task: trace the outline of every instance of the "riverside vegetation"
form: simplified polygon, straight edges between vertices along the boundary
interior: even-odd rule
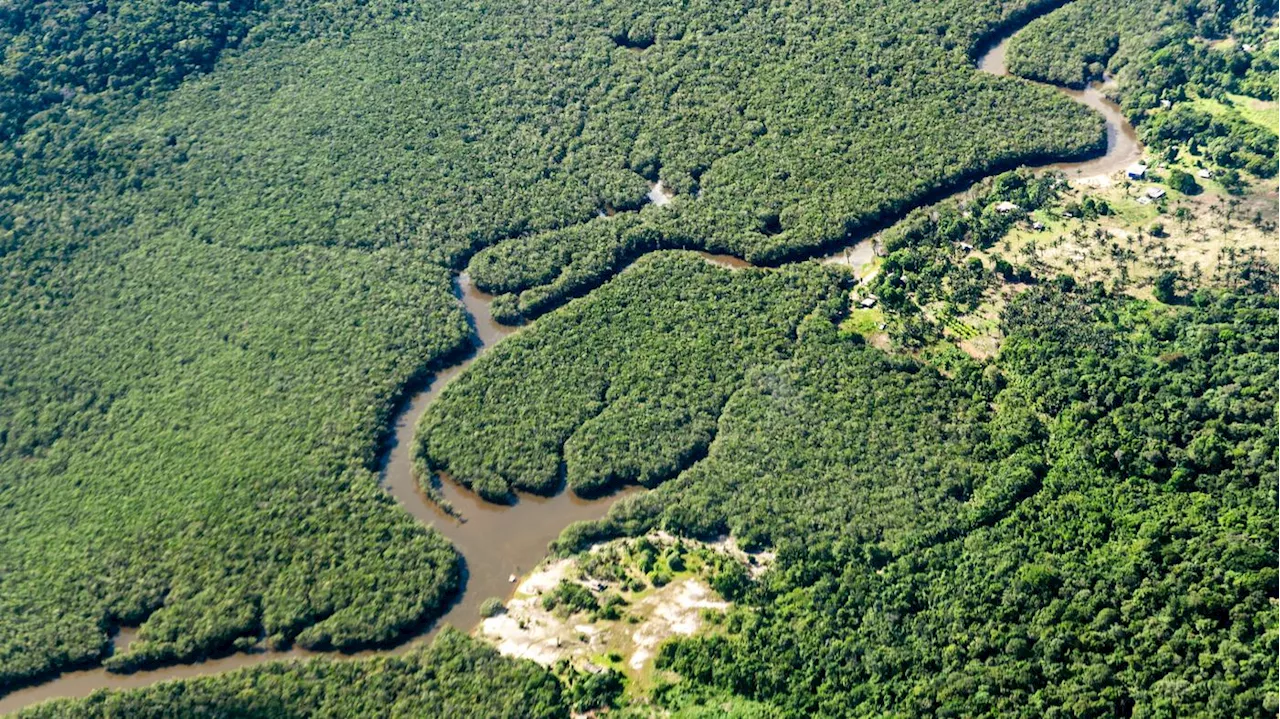
[[[1204,294],[1196,305],[1172,307],[1047,284],[1024,293],[1004,313],[1005,346],[997,363],[963,363],[949,378],[913,360],[888,356],[815,315],[804,322],[792,359],[755,370],[724,407],[707,458],[655,490],[620,502],[603,522],[571,527],[560,540],[563,552],[615,534],[636,535],[656,527],[691,537],[731,532],[743,542],[777,549],[775,568],[760,581],[723,587],[736,604],[723,633],[666,644],[658,664],[693,682],[767,704],[788,716],[880,713],[964,716],[1261,716],[1274,709],[1275,585],[1275,294]]]
[[[19,714],[26,719],[73,719],[108,716],[129,717],[218,716],[256,717],[447,716],[479,716],[550,719],[568,717],[572,696],[551,673],[531,663],[502,658],[493,649],[448,628],[430,646],[399,657],[383,657],[362,661],[317,660],[292,663],[280,662],[192,680],[165,683],[130,692],[98,693],[88,700],[50,702]]]
[[[834,313],[840,306],[841,273],[812,266],[790,267],[776,271],[754,270],[726,271],[691,255],[646,257],[612,283],[500,343],[463,376],[449,385],[419,422],[417,454],[423,467],[441,470],[493,501],[504,501],[513,489],[547,493],[561,480],[561,465],[569,487],[581,494],[595,494],[622,483],[656,484],[704,454],[715,433],[716,418],[727,399],[750,368],[787,356],[799,324],[811,313]]]
[[[18,3],[3,16],[8,47],[0,156],[0,293],[0,497],[6,518],[0,533],[0,684],[9,685],[105,658],[114,626],[142,624],[133,648],[109,660],[119,670],[193,658],[256,643],[347,649],[390,642],[437,614],[459,581],[456,555],[433,530],[416,525],[376,487],[377,447],[399,392],[468,345],[465,319],[451,296],[450,275],[476,250],[506,238],[603,228],[597,208],[635,209],[655,179],[676,190],[677,202],[660,216],[661,244],[695,244],[771,259],[841,239],[852,229],[888,217],[940,186],[1030,158],[1086,153],[1100,142],[1101,123],[1053,91],[975,74],[965,55],[976,40],[1025,9],[955,1],[921,6],[666,5],[639,9],[626,3],[485,6],[387,3],[84,6],[74,2]],[[556,242],[573,253],[583,242],[567,235]],[[574,264],[558,253],[537,268]]]
[[[1075,87],[1113,75],[1118,80],[1109,92],[1119,100],[1126,115],[1140,130],[1145,145],[1176,156],[1179,146],[1233,172],[1243,170],[1264,178],[1276,176],[1278,128],[1251,121],[1239,111],[1215,112],[1203,101],[1223,101],[1230,109],[1232,93],[1275,104],[1277,88],[1276,2],[1258,2],[1239,5],[1188,0],[1144,0],[1122,3],[1081,0],[1032,22],[1010,42],[1008,56],[1009,71],[1025,77]],[[1216,37],[1230,42],[1209,42]]]
[[[391,643],[437,615],[462,581],[458,555],[434,529],[417,524],[377,487],[378,450],[398,395],[470,345],[450,276],[469,263],[479,286],[502,292],[494,313],[513,321],[539,315],[600,284],[644,250],[690,246],[774,264],[846,240],[963,181],[1026,161],[1077,156],[1099,149],[1102,123],[1050,89],[974,73],[969,56],[984,39],[1051,4],[979,2],[714,5],[291,3],[85,5],[59,1],[6,8],[0,153],[0,688],[105,659],[120,671],[258,645],[348,649]],[[762,580],[724,583],[736,606],[722,633],[668,645],[659,660],[688,690],[655,691],[654,702],[727,697],[776,713],[1252,715],[1276,711],[1274,653],[1275,296],[1271,287],[1209,292],[1171,308],[1082,288],[1037,287],[1005,311],[1006,351],[989,365],[962,362],[946,376],[913,359],[885,356],[834,325],[847,303],[841,274],[814,266],[731,273],[685,255],[655,257],[505,341],[451,386],[424,420],[420,458],[497,499],[516,489],[554,490],[561,474],[584,493],[637,481],[658,489],[620,503],[605,522],[570,528],[558,547],[660,527],[695,536],[731,530],[751,546],[777,546],[778,563]],[[196,704],[245,713],[382,713],[390,702],[408,712],[553,715],[595,703],[592,681],[553,681],[446,632],[433,648],[399,658],[281,665],[35,709],[35,713],[182,712]],[[1223,156],[1252,171],[1267,148],[1241,135]],[[142,624],[129,651],[109,657],[113,629]],[[676,191],[670,207],[640,207],[652,181]],[[1236,130],[1209,122],[1201,145]]]

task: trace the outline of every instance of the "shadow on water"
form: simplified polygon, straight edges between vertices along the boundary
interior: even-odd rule
[[[141,687],[164,681],[218,673],[269,661],[313,657],[352,657],[399,654],[433,637],[445,624],[467,632],[479,622],[479,605],[487,597],[508,598],[515,586],[508,578],[527,572],[545,557],[548,546],[571,522],[601,518],[615,501],[639,489],[633,486],[599,499],[584,499],[565,489],[550,497],[517,493],[509,506],[490,503],[443,475],[437,489],[460,517],[451,516],[427,498],[414,476],[412,465],[413,435],[418,419],[443,388],[495,343],[516,329],[494,322],[489,307],[493,297],[477,290],[464,273],[458,280],[457,293],[469,317],[475,339],[474,349],[460,358],[459,362],[437,372],[420,390],[410,395],[394,421],[392,434],[383,446],[382,482],[387,491],[418,521],[434,527],[453,543],[462,556],[462,590],[452,598],[444,615],[406,632],[394,647],[346,653],[308,651],[298,648],[276,652],[260,645],[245,652],[223,653],[203,661],[123,674],[109,672],[101,667],[65,672],[46,682],[18,689],[0,697],[0,713],[8,713],[47,699],[62,697],[83,697],[100,688],[121,689]],[[116,652],[124,650],[137,633],[135,628],[120,628],[112,643]]]
[[[508,597],[514,586],[508,579],[528,571],[544,557],[548,546],[570,522],[600,518],[615,501],[639,488],[630,487],[603,498],[587,500],[565,490],[548,497],[519,493],[511,505],[491,504],[446,476],[441,478],[437,489],[462,519],[449,515],[427,499],[412,473],[413,433],[419,418],[444,387],[492,345],[517,329],[494,321],[490,309],[492,297],[476,289],[465,273],[458,278],[457,293],[468,314],[475,338],[475,348],[454,364],[437,372],[421,390],[411,394],[396,417],[381,465],[384,487],[416,520],[434,527],[450,540],[463,556],[463,588],[441,618],[403,636],[403,641],[391,649],[357,652],[346,656],[401,653],[432,636],[445,624],[467,631],[479,621],[478,607],[486,597]],[[336,655],[302,650],[272,651],[259,647],[249,651],[222,655],[202,662],[170,666],[128,674],[113,674],[100,667],[63,673],[50,680],[0,695],[0,713],[6,713],[54,697],[82,697],[99,688],[122,689],[147,686],[156,682],[212,674],[273,660]],[[1076,179],[1111,175],[1141,158],[1142,149],[1134,129],[1097,86],[1081,90],[1057,89],[1104,115],[1107,131],[1106,149],[1103,155],[1080,162],[1052,163],[1036,167],[1059,170]],[[856,268],[871,260],[872,235],[844,243],[824,257],[824,261],[846,263]],[[1019,28],[1013,27],[977,60],[977,69],[999,76],[1008,75],[1004,57],[1009,39]],[[734,256],[700,253],[708,261],[733,270],[753,265]],[[113,642],[118,652],[137,634],[135,629],[121,628]],[[658,205],[671,200],[664,188],[655,185],[648,199]]]

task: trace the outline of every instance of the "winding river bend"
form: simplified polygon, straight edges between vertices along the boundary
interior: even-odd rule
[[[1041,169],[1054,169],[1066,173],[1069,179],[1106,178],[1142,158],[1142,148],[1136,131],[1123,115],[1119,106],[1105,96],[1099,86],[1092,85],[1082,90],[1056,88],[1061,92],[1098,112],[1105,118],[1107,139],[1106,149],[1103,155],[1089,160],[1044,165]],[[986,51],[977,62],[977,69],[998,76],[1009,76],[1006,61],[1007,47],[1016,29]]]
[[[544,557],[547,545],[571,522],[602,517],[613,503],[635,488],[596,500],[584,500],[566,490],[551,498],[521,494],[512,506],[493,505],[445,478],[439,489],[465,521],[446,515],[423,495],[411,472],[412,436],[417,420],[448,382],[467,368],[483,351],[516,329],[494,322],[490,311],[491,297],[477,290],[464,273],[458,280],[458,294],[473,323],[479,344],[474,354],[437,374],[425,390],[416,394],[398,416],[383,468],[383,485],[412,516],[435,527],[456,546],[466,560],[465,589],[445,615],[422,632],[391,649],[342,655],[301,650],[244,652],[192,664],[177,665],[129,674],[115,674],[100,668],[65,673],[52,680],[0,696],[0,713],[8,713],[50,698],[83,697],[100,688],[119,689],[141,687],[162,681],[217,673],[274,660],[324,656],[361,656],[402,653],[426,640],[446,623],[466,632],[479,622],[478,606],[485,597],[510,595],[509,575],[525,573]],[[1096,86],[1079,91],[1058,88],[1073,99],[1101,113],[1106,120],[1107,142],[1105,154],[1087,161],[1044,165],[1039,169],[1056,169],[1081,182],[1107,177],[1139,159],[1143,153],[1134,130],[1115,105]],[[848,264],[856,270],[872,259],[872,239],[867,238],[829,254],[822,261]],[[1005,53],[1009,39],[1019,28],[1014,28],[977,61],[978,70],[1006,76]],[[700,253],[708,261],[732,269],[751,265],[733,256]],[[117,651],[125,648],[135,633],[124,629],[115,640]]]

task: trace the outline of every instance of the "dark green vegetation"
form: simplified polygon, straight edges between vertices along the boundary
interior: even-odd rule
[[[259,17],[252,0],[234,0],[216,3],[167,3],[156,0],[93,5],[72,1],[9,3],[0,17],[0,45],[6,49],[0,71],[0,140],[9,140],[21,134],[27,122],[40,113],[103,101],[132,101],[173,88],[191,73],[210,69],[222,50],[239,42]]]
[[[273,645],[295,639],[304,646],[349,648],[391,640],[437,610],[458,585],[457,555],[445,540],[401,513],[375,483],[375,447],[398,387],[423,369],[423,357],[441,356],[465,340],[461,314],[452,303],[446,275],[399,249],[367,253],[320,247],[282,248],[262,253],[188,242],[165,233],[136,248],[87,247],[65,264],[45,262],[42,283],[5,287],[4,387],[0,399],[4,420],[0,488],[6,520],[0,524],[0,561],[5,578],[0,598],[0,675],[4,683],[100,656],[110,624],[147,621],[132,653],[110,659],[117,668],[192,658],[264,632]]]
[[[376,716],[381,717],[468,717],[500,719],[569,717],[569,700],[554,675],[534,664],[500,657],[495,650],[452,630],[445,630],[430,647],[401,656],[355,661],[320,660],[291,663],[272,663],[224,674],[121,692],[100,692],[84,700],[51,702],[18,714],[25,719],[133,718],[210,716],[291,718]],[[603,701],[608,689],[585,687],[576,702]]]
[[[1255,40],[1266,28],[1267,18],[1277,10],[1273,0],[1262,0],[1249,3],[1220,3],[1214,0],[1135,0],[1130,3],[1107,3],[1101,0],[1077,0],[1031,22],[1009,44],[1009,69],[1013,74],[1075,88],[1102,79],[1104,73],[1118,76],[1123,86],[1144,71],[1152,54],[1173,49],[1194,38],[1242,37],[1243,41]],[[1204,73],[1209,68],[1186,64],[1179,68],[1169,68],[1185,77]]]
[[[678,193],[674,208],[630,217],[597,217],[579,227],[527,233],[478,253],[469,268],[480,288],[500,293],[494,314],[507,322],[529,319],[601,283],[641,252],[659,248],[697,248],[730,253],[758,263],[773,264],[863,233],[939,192],[995,170],[1046,157],[1068,157],[1102,149],[1098,118],[1082,118],[1048,88],[1022,86],[1013,102],[1009,82],[974,73],[966,55],[976,38],[990,33],[970,7],[958,12],[951,2],[903,8],[857,3],[819,14],[787,6],[747,11],[740,26],[727,27],[689,46],[693,30],[671,17],[659,21],[658,42],[639,55],[620,56],[645,68],[681,68],[693,63],[714,65],[734,102],[693,121],[688,112],[704,88],[688,86],[689,76],[666,70],[656,82],[640,81],[634,92],[652,112],[643,118],[629,166],[649,179],[661,179]],[[602,196],[600,205],[625,209],[639,200]],[[767,69],[756,73],[736,64],[739,57]],[[903,12],[922,15],[917,27]],[[850,58],[875,57],[866,67]],[[666,84],[680,77],[679,90]],[[711,59],[713,48],[727,53]]]
[[[138,643],[109,663],[120,670],[265,643],[346,649],[392,642],[437,613],[460,579],[456,554],[436,532],[416,524],[376,487],[377,449],[397,394],[468,345],[449,275],[471,261],[479,285],[501,291],[500,317],[533,317],[597,285],[645,249],[696,246],[773,263],[845,240],[964,180],[1024,161],[1098,151],[1102,123],[1054,91],[973,72],[973,45],[1043,2],[629,3],[80,3],[18,1],[0,12],[5,49],[0,128],[0,688],[105,657],[114,625],[142,623]],[[740,575],[716,579],[743,607],[723,637],[681,643],[664,660],[694,681],[801,714],[820,711],[1111,713],[1261,713],[1273,673],[1275,620],[1266,601],[1274,558],[1274,317],[1258,299],[1210,297],[1167,318],[1115,300],[1074,295],[1028,300],[1009,315],[1010,357],[991,370],[961,369],[953,381],[905,360],[886,359],[831,328],[843,302],[839,276],[813,266],[732,275],[689,258],[661,257],[511,339],[455,384],[423,426],[428,456],[491,498],[568,483],[589,493],[623,481],[656,485],[708,454],[707,462],[569,539],[661,524],[690,533],[735,530],[750,544],[779,544],[778,570],[759,586]],[[225,713],[517,714],[561,711],[555,683],[531,666],[500,661],[447,634],[431,655],[270,668],[56,706],[46,712],[189,713],[207,705]],[[1213,122],[1192,135],[1225,133],[1222,165],[1250,167],[1268,148]],[[614,700],[616,676],[572,681],[571,703],[585,708]],[[670,209],[639,209],[650,182],[661,179],[678,194]],[[1236,90],[1271,71],[1251,58]],[[1145,91],[1126,106],[1155,108]],[[883,425],[874,442],[854,433]]]
[[[1272,23],[1278,7],[1273,0],[1245,3],[1192,0],[1138,0],[1134,2],[1110,2],[1106,0],[1079,0],[1029,24],[1008,46],[1009,71],[1025,77],[1076,87],[1102,79],[1104,72],[1116,76],[1117,84],[1111,92],[1119,98],[1125,113],[1141,130],[1144,144],[1161,150],[1182,145],[1225,168],[1244,169],[1260,177],[1272,177],[1276,174],[1277,144],[1275,129],[1261,128],[1235,113],[1216,115],[1196,106],[1195,99],[1224,97],[1226,93],[1238,93],[1266,100],[1276,100],[1277,76],[1277,44]],[[1229,37],[1233,42],[1217,47],[1208,41]]]
[[[1027,288],[1003,314],[1004,350],[994,363],[960,362],[945,377],[932,367],[882,353],[835,329],[830,311],[809,312],[795,327],[795,345],[783,360],[751,363],[720,410],[706,457],[649,493],[625,499],[601,522],[573,526],[559,541],[564,552],[598,539],[662,529],[699,538],[731,532],[746,546],[777,549],[776,567],[761,581],[718,575],[715,588],[738,603],[721,632],[665,646],[660,663],[692,682],[742,696],[787,716],[874,714],[969,716],[1258,716],[1275,711],[1276,591],[1276,299],[1269,285],[1232,293],[1202,291],[1176,308],[1137,301],[1063,279]],[[520,357],[531,387],[575,386],[585,360],[554,361],[568,346],[608,348],[613,327],[638,318],[669,331],[668,341],[633,346],[628,360],[639,367],[664,362],[683,339],[684,292],[675,292],[677,272],[665,269],[677,299],[627,292],[640,301],[622,308],[612,291],[640,281],[629,275],[525,330],[531,353]],[[966,219],[954,207],[916,217],[887,238],[883,291],[902,286],[911,302],[926,288],[959,292],[958,268],[943,261],[960,239],[993,242],[1013,220],[989,207],[1004,198],[1029,209],[1052,199],[1056,178],[997,177]],[[486,382],[490,427],[458,427],[463,438],[487,431],[485,447],[499,447],[513,415],[538,428],[564,420],[524,385]],[[654,458],[664,452],[666,426],[650,429],[600,414],[593,432],[619,434]],[[701,406],[694,396],[651,386],[648,393],[690,411]],[[705,269],[701,272],[758,283],[779,273]],[[472,370],[498,381],[516,358]],[[571,318],[552,343],[538,331]],[[632,455],[630,451],[594,459],[598,468]],[[1108,212],[1096,203],[1077,212]]]
[[[1276,465],[1275,296],[1204,296],[1200,305],[1171,308],[1048,286],[1027,291],[1004,315],[1005,349],[995,365],[962,367],[951,380],[914,361],[887,357],[815,316],[804,324],[794,358],[756,371],[725,408],[707,459],[655,491],[620,502],[602,524],[574,528],[564,542],[660,527],[696,536],[731,530],[747,542],[777,547],[777,566],[762,581],[726,591],[739,602],[723,633],[666,646],[660,662],[691,680],[772,704],[785,715],[1099,716],[1259,716],[1275,711]]]
[[[558,585],[544,595],[542,601],[543,608],[549,610],[555,610],[566,616],[581,612],[590,612],[599,608],[599,604],[589,590],[577,583],[566,580],[562,580]]]
[[[503,341],[447,387],[419,422],[418,464],[446,471],[456,480],[496,501],[505,501],[513,488],[544,493],[557,489],[563,473],[570,487],[583,494],[597,493],[623,482],[653,485],[675,474],[704,454],[714,435],[718,412],[751,366],[775,362],[789,354],[798,324],[810,313],[830,313],[838,310],[840,274],[811,264],[774,271],[721,269],[691,255],[670,254],[647,257],[609,285]]]
[[[481,248],[514,237],[490,273],[511,292],[560,281],[562,266],[579,278],[514,311],[540,312],[618,269],[619,253],[577,259],[582,247],[615,244],[641,221],[650,233],[634,247],[696,245],[772,260],[810,250],[902,211],[941,186],[1025,159],[1085,153],[1100,143],[1100,122],[1053,91],[981,75],[968,65],[972,45],[1025,8],[988,2],[787,4],[473,3],[75,3],[11,2],[0,15],[6,47],[0,117],[0,686],[104,658],[113,625],[143,623],[135,651],[110,659],[117,669],[200,656],[257,642],[348,648],[390,642],[434,614],[457,582],[456,556],[434,532],[416,525],[375,487],[376,449],[398,392],[466,345],[466,324],[450,294],[449,275]],[[662,458],[607,466],[579,463],[580,486],[661,475],[684,464],[708,441],[716,409],[730,390],[720,377],[697,377],[696,437],[670,429]],[[679,194],[672,209],[638,219],[593,220],[598,207],[634,210],[659,177]],[[523,251],[525,241],[568,252],[545,262]],[[582,436],[581,457],[618,449]]]

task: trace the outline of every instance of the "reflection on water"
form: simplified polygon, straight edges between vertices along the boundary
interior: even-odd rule
[[[1104,95],[1098,86],[1094,85],[1081,90],[1057,88],[1062,93],[1102,114],[1106,122],[1107,146],[1103,156],[1078,162],[1053,163],[1043,167],[1065,172],[1070,179],[1097,176],[1108,176],[1121,170],[1142,158],[1142,148],[1136,131],[1123,115],[1119,106]],[[1007,46],[1012,36],[1007,36],[983,55],[976,64],[979,70],[998,76],[1009,76],[1006,61]]]
[[[514,505],[494,505],[444,477],[439,489],[462,519],[448,516],[425,498],[412,474],[411,449],[414,428],[419,417],[445,386],[487,348],[515,329],[493,321],[490,309],[492,297],[475,289],[466,274],[458,279],[461,299],[470,316],[480,345],[475,352],[458,363],[438,373],[427,388],[413,396],[397,418],[384,465],[384,486],[417,520],[435,527],[454,544],[466,561],[465,589],[441,619],[423,632],[390,650],[357,652],[350,657],[401,653],[429,638],[445,623],[468,632],[479,622],[478,605],[489,596],[508,598],[514,587],[508,575],[525,573],[545,556],[548,544],[571,522],[600,518],[615,501],[639,488],[631,487],[607,497],[587,501],[566,490],[551,498],[520,494]],[[12,692],[0,698],[0,713],[8,713],[44,700],[59,697],[82,697],[99,688],[123,689],[147,686],[160,681],[201,676],[280,659],[336,655],[303,650],[269,651],[260,648],[198,663],[177,665],[125,675],[112,673],[100,668],[65,673],[48,682]],[[136,637],[137,629],[122,628],[112,642],[118,652]]]
[[[515,330],[494,321],[490,311],[491,297],[477,290],[465,274],[458,279],[461,299],[472,319],[479,345],[474,354],[437,374],[426,389],[414,395],[397,418],[384,469],[384,486],[417,520],[434,526],[453,542],[466,560],[466,588],[453,606],[430,630],[390,651],[355,654],[397,653],[430,636],[444,623],[467,631],[479,622],[478,606],[487,596],[508,597],[514,585],[508,582],[509,575],[525,573],[544,557],[547,545],[571,522],[602,517],[610,505],[635,487],[603,499],[585,500],[566,490],[551,498],[520,494],[516,503],[509,506],[491,504],[445,477],[438,489],[461,516],[462,521],[445,514],[425,499],[411,472],[412,435],[418,418],[443,387],[488,347]],[[100,668],[66,673],[53,680],[0,697],[0,713],[7,713],[52,697],[82,697],[99,688],[120,689],[150,685],[158,681],[216,673],[271,660],[317,656],[298,649],[285,652],[258,650],[201,662],[124,675],[110,673]],[[1065,94],[1101,113],[1107,121],[1107,148],[1104,155],[1087,161],[1049,164],[1044,168],[1060,170],[1075,178],[1111,175],[1141,158],[1142,149],[1133,127],[1126,121],[1117,105],[1104,97],[1099,89],[1092,87],[1080,91],[1061,89]],[[873,239],[868,236],[828,254],[822,261],[847,264],[856,271],[873,259]],[[978,69],[996,75],[1008,75],[1005,60],[1008,37],[991,48],[978,62]],[[752,265],[738,257],[699,252],[708,261],[734,270]],[[672,202],[668,190],[659,181],[646,196],[656,206]],[[123,628],[114,641],[118,651],[124,648],[137,631]],[[611,207],[601,213],[612,214]]]

